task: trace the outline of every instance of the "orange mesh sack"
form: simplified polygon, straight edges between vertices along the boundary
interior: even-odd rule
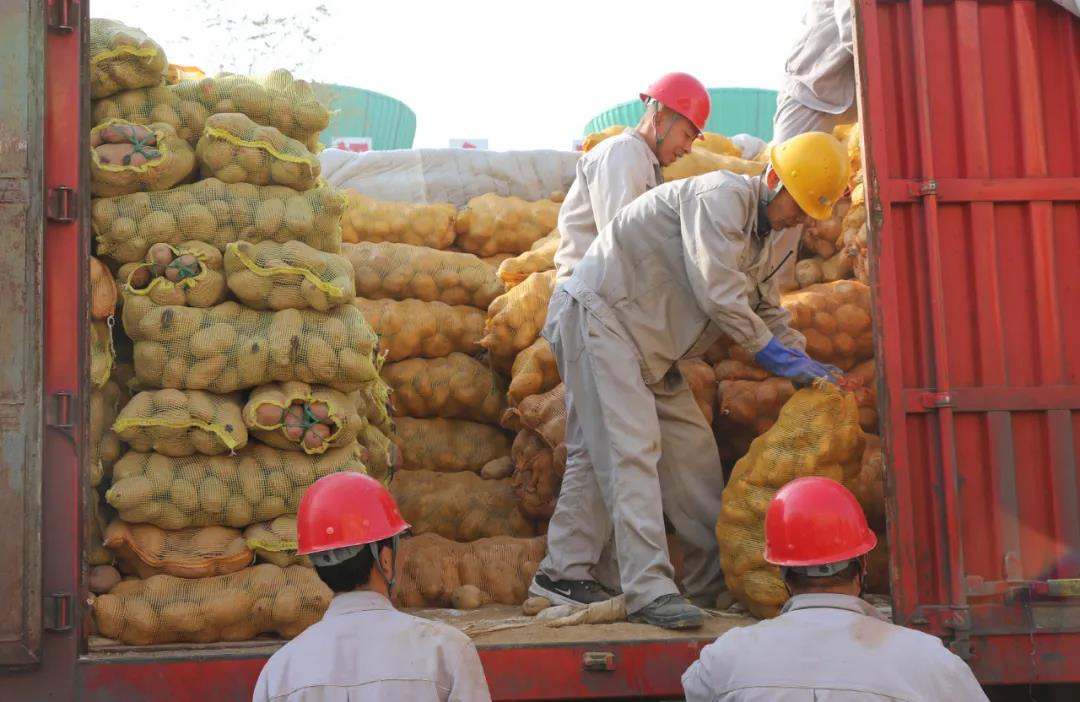
[[[271,564],[263,564],[234,573],[210,578],[187,579],[158,574],[146,580],[121,583],[108,594],[97,597],[92,606],[99,634],[129,645],[144,645],[174,643],[210,643],[222,641],[248,641],[263,633],[276,633],[286,638],[293,638],[321,618],[333,596],[312,569],[295,566],[283,569]]]
[[[239,395],[216,395],[202,391],[184,391],[173,389],[140,392],[132,398],[120,413],[113,427],[117,434],[136,451],[148,452],[153,451],[171,457],[191,456],[197,453],[210,456],[233,452],[247,445],[248,433],[241,415],[241,399]]]
[[[116,283],[109,269],[97,258],[90,257],[91,315],[92,320],[104,320],[113,315],[115,311],[118,294]]]
[[[208,117],[196,148],[203,178],[214,177],[226,183],[250,183],[256,185],[280,185],[299,191],[307,190],[313,187],[321,175],[321,163],[303,143],[284,135],[276,127],[259,125],[242,113],[219,113]]]
[[[829,219],[821,221],[817,220],[812,220],[804,227],[801,242],[803,247],[813,252],[817,256],[823,259],[827,259],[833,256],[843,248],[842,237],[842,221],[850,206],[850,200],[842,199],[837,202]]]
[[[466,542],[493,536],[530,537],[536,535],[536,527],[518,511],[516,497],[510,480],[486,480],[471,472],[439,473],[428,471],[403,471],[398,473],[390,485],[390,489],[405,519],[417,534],[434,533],[454,541]]]
[[[858,422],[858,409],[853,395],[824,384],[822,389],[800,389],[784,407],[775,425],[762,436],[755,439],[748,454],[738,461],[723,493],[721,510],[716,527],[722,567],[728,587],[754,615],[762,618],[776,615],[788,597],[778,568],[764,562],[764,517],[770,501],[780,487],[797,478],[811,476],[822,476],[847,484],[859,474],[866,441]]]
[[[510,454],[510,439],[498,428],[469,421],[437,419],[415,419],[402,417],[396,421],[395,441],[400,450],[402,461],[401,468],[405,470],[426,470],[447,473],[465,471],[477,473],[490,461]]]
[[[283,568],[294,565],[310,568],[312,564],[308,556],[297,556],[297,519],[295,515],[286,515],[267,522],[253,525],[244,530],[243,537],[247,546],[261,560]]]
[[[330,449],[354,444],[365,422],[358,414],[355,402],[340,392],[324,387],[294,381],[261,386],[253,390],[247,403],[243,408],[243,421],[257,439],[267,445],[284,450],[301,451],[310,454],[320,454]]]
[[[227,295],[226,280],[223,270],[224,264],[222,254],[215,246],[199,241],[189,241],[172,245],[161,243],[155,244],[149,248],[143,262],[124,264],[119,271],[120,278],[125,284],[125,292],[132,295],[143,296],[160,305],[179,305],[193,307],[210,307],[224,301]]]
[[[546,320],[548,306],[555,284],[555,270],[531,274],[524,282],[493,301],[488,310],[488,318],[485,324],[485,335],[479,342],[481,346],[489,351],[497,362],[509,371],[518,353],[526,349],[537,340]]]
[[[102,388],[109,379],[112,369],[114,358],[114,353],[112,337],[112,321],[92,321],[90,327],[90,378],[93,385]]]
[[[544,537],[526,538],[497,537],[481,539],[470,543],[455,543],[435,534],[422,534],[402,542],[400,557],[402,572],[394,594],[394,604],[399,607],[457,607],[462,603],[455,596],[463,586],[472,586],[479,589],[481,596],[479,604],[495,603],[519,606],[528,596],[528,587],[547,549]]]
[[[199,80],[205,77],[206,73],[197,67],[169,63],[162,75],[166,84],[173,85],[185,80]]]
[[[416,204],[377,200],[350,189],[346,195],[345,212],[342,221],[342,237],[345,242],[353,243],[368,242],[378,243],[383,242],[398,243],[444,250],[452,245],[455,237],[454,222],[457,212],[456,207],[448,203]]]
[[[703,360],[697,359],[680,361],[677,365],[687,382],[693,394],[694,398],[707,422],[712,425],[714,416],[714,407],[716,402],[717,382],[713,368]]]
[[[385,365],[382,370],[382,377],[393,390],[392,403],[395,416],[420,418],[437,417],[449,419],[464,419],[496,425],[506,407],[506,387],[501,378],[480,361],[461,353],[452,353],[444,359],[412,359]]]
[[[885,480],[884,463],[880,437],[868,433],[866,437],[866,446],[862,456],[860,473],[844,484],[857,498],[865,513],[870,527],[877,532],[883,532],[886,527],[885,494]]]
[[[736,156],[718,154],[703,150],[693,150],[662,170],[664,182],[668,182],[721,170],[746,175],[760,175],[764,170],[765,163],[745,160]]]
[[[99,18],[90,18],[89,41],[90,67],[90,96],[96,100],[124,90],[158,85],[168,64],[165,51],[142,31],[115,20]]]
[[[546,393],[525,398],[517,407],[509,410],[504,417],[510,419],[503,423],[514,430],[525,428],[536,431],[549,447],[554,448],[564,443],[566,418],[565,401],[565,386],[561,383]]]
[[[742,149],[726,136],[720,134],[709,132],[702,132],[700,141],[695,144],[705,150],[715,154],[741,157],[742,153]]]
[[[416,300],[371,300],[356,297],[353,302],[379,337],[379,355],[391,363],[410,358],[441,358],[454,352],[473,353],[479,350],[478,342],[483,335],[483,328],[486,317],[484,311],[474,307]]]
[[[227,184],[215,179],[207,179],[191,185],[182,185],[171,190],[97,199],[92,202],[92,224],[100,254],[124,263],[141,261],[154,243],[175,244],[192,240],[204,241],[223,251],[227,244],[237,241],[275,241],[279,243],[296,240],[323,251],[337,253],[340,249],[340,220],[344,199],[338,190],[328,186],[300,192],[281,186],[258,186],[245,183]]]
[[[394,243],[366,243],[342,245],[342,253],[353,264],[357,295],[369,299],[415,299],[427,302],[442,302],[449,305],[468,305],[486,310],[493,300],[503,292],[503,286],[492,268],[473,255]]]
[[[523,282],[532,274],[554,269],[554,257],[560,243],[560,235],[557,228],[551,231],[548,235],[536,241],[529,250],[501,263],[498,268],[498,275],[508,290]]]
[[[358,441],[364,452],[364,462],[370,476],[385,483],[391,480],[400,462],[399,452],[391,437],[376,427],[365,422],[358,436]]]
[[[195,154],[190,145],[178,136],[170,124],[156,123],[145,126],[111,118],[94,127],[90,134],[91,159],[90,164],[92,194],[96,197],[114,197],[138,192],[168,190],[183,182],[194,172],[196,164]]]
[[[253,553],[247,546],[238,529],[214,526],[167,531],[149,524],[131,524],[115,519],[105,530],[104,543],[115,555],[121,571],[144,579],[161,574],[184,578],[202,578],[232,573],[248,567],[253,562]]]
[[[222,394],[269,383],[295,380],[326,385],[348,393],[377,377],[373,356],[376,338],[358,310],[347,304],[324,313],[295,310],[264,312],[250,310],[230,301],[207,309],[154,305],[149,299],[127,295],[122,316],[128,336],[135,342],[134,357],[138,381],[153,387],[206,390]]]
[[[93,123],[99,123],[110,118],[121,118],[140,124],[163,122],[173,126],[178,135],[194,147],[203,133],[209,115],[225,113],[242,113],[258,124],[274,127],[287,136],[299,141],[311,151],[319,150],[318,136],[329,124],[329,112],[314,96],[307,82],[295,80],[287,71],[280,70],[263,79],[225,73],[193,80],[182,80],[174,84],[125,91],[93,102]],[[159,69],[157,81],[161,81],[162,73]]]
[[[102,513],[101,500],[99,493],[95,490],[90,492],[89,499],[89,508],[84,515],[83,532],[85,548],[85,559],[88,566],[99,566],[113,563],[113,554],[104,545],[102,535],[105,529],[105,521]]]
[[[114,467],[112,488],[106,493],[107,502],[119,511],[120,518],[129,523],[145,522],[167,529],[181,529],[194,526],[227,526],[239,528],[297,511],[304,490],[320,477],[342,471],[364,472],[359,446],[329,450],[320,456],[308,456],[299,452],[281,451],[265,446],[250,446],[234,455],[173,458],[151,453],[128,452]]]
[[[89,482],[91,487],[96,487],[111,471],[112,466],[121,456],[123,449],[118,436],[111,428],[120,409],[122,399],[126,398],[117,382],[110,380],[103,387],[91,389],[89,412],[89,439],[90,443],[89,470]]]
[[[485,257],[501,253],[517,255],[529,250],[534,243],[549,233],[556,226],[563,193],[557,194],[558,201],[550,199],[528,202],[516,197],[506,197],[490,193],[472,199],[458,212],[455,226],[457,237],[456,244],[464,251]]]
[[[769,376],[762,380],[721,380],[718,386],[717,394],[719,407],[719,419],[751,430],[754,436],[761,435],[773,426],[782,408],[795,393],[794,385],[787,379]]]
[[[511,371],[511,379],[508,390],[508,401],[511,407],[517,406],[525,397],[544,393],[559,385],[561,381],[553,352],[547,340],[539,336],[535,342],[516,356]]]
[[[267,241],[262,243],[237,242],[227,245],[225,253],[225,268],[228,286],[238,300],[250,308],[262,310],[309,309],[325,312],[352,299],[355,293],[352,267],[348,261],[339,255],[320,251],[298,241],[280,243]]]
[[[522,429],[513,442],[512,455],[514,470],[511,481],[517,500],[519,510],[528,518],[538,520],[549,520],[554,512],[565,468],[565,445],[556,451],[549,447],[537,433],[529,429]]]

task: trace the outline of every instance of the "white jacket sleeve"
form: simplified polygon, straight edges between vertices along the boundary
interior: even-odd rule
[[[597,232],[602,231],[621,208],[633,201],[648,190],[652,164],[643,164],[640,154],[635,152],[642,147],[632,141],[617,143],[605,154],[604,158],[592,167],[589,174],[589,195]]]
[[[453,685],[448,698],[448,702],[492,702],[484,671],[474,644],[466,639],[447,653],[448,662],[453,668]]]
[[[701,308],[720,329],[748,351],[756,355],[774,336],[763,319],[751,309],[747,292],[747,277],[739,268],[738,257],[743,248],[744,232],[736,214],[743,206],[733,198],[717,198],[715,192],[710,191],[707,197],[688,195],[680,204],[681,233],[685,255],[685,263],[690,287]]]
[[[699,658],[683,674],[681,680],[686,702],[713,702],[716,697],[711,685],[706,663],[703,659]]]
[[[852,35],[852,9],[851,4],[852,0],[834,0],[834,13],[839,34],[839,44],[850,54],[854,54]]]
[[[252,702],[270,702],[267,686],[268,687],[266,674],[267,670],[267,664],[265,664],[260,672],[252,697]]]

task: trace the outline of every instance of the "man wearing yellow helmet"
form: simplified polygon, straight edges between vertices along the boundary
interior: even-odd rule
[[[828,216],[848,184],[848,158],[841,144],[827,133],[804,134],[774,148],[766,175],[753,177],[721,171],[658,186],[624,207],[602,231],[569,278],[555,289],[543,334],[551,344],[568,395],[568,413],[579,425],[595,480],[580,483],[598,491],[607,521],[596,535],[602,545],[613,527],[620,582],[630,619],[669,628],[700,627],[704,614],[680,595],[666,548],[665,513],[686,546],[687,594],[701,600],[723,589],[713,525],[719,510],[723,480],[716,442],[675,363],[702,354],[724,333],[752,353],[767,371],[805,383],[839,372],[812,360],[804,353],[805,339],[790,327],[790,316],[780,305],[775,281],[769,279],[772,230]],[[555,513],[590,502],[578,494],[568,503],[563,492]]]

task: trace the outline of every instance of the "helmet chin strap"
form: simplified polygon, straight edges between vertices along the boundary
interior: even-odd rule
[[[658,151],[675,125],[682,116],[673,112],[673,118],[663,135],[660,134],[659,121],[660,115],[663,109],[663,105],[659,101],[650,98],[649,104],[654,110],[652,122],[654,130],[657,151]]]
[[[386,573],[382,566],[380,555],[380,550],[378,542],[367,544],[374,559],[374,563],[375,567],[387,583],[388,589],[388,599],[392,600],[393,592],[396,582],[396,562],[399,544],[400,544],[400,535],[394,535],[391,540],[391,549],[392,553],[390,575]]]

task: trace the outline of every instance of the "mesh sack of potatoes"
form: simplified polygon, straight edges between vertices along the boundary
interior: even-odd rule
[[[484,333],[485,311],[466,305],[450,305],[440,302],[425,302],[418,300],[374,300],[355,298],[352,303],[363,315],[379,338],[379,356],[391,363],[411,358],[440,358],[455,352],[472,354],[479,350],[478,343]]]
[[[484,257],[480,257],[480,260],[497,271],[497,272],[502,263],[514,257],[513,255],[505,253],[500,253],[492,256]]]
[[[258,124],[274,127],[285,135],[301,142],[310,151],[315,152],[319,149],[318,136],[329,124],[329,112],[315,97],[306,82],[294,80],[286,71],[277,71],[271,80],[228,74],[122,92],[94,102],[92,113],[94,124],[113,118],[120,118],[140,124],[163,122],[173,126],[179,136],[195,147],[203,133],[207,118],[213,114],[242,113]]]
[[[456,214],[455,229],[457,234],[456,245],[462,250],[479,256],[486,257],[501,253],[507,253],[515,256],[528,251],[533,244],[550,233],[557,223],[562,195],[553,193],[554,198],[529,202],[513,196],[509,197],[488,193],[473,198]]]
[[[112,118],[94,127],[90,136],[91,158],[90,162],[91,192],[95,197],[114,197],[138,192],[168,190],[183,182],[194,172],[196,165],[195,153],[190,145],[178,136],[171,125],[160,123],[140,125]]]
[[[153,453],[128,452],[114,467],[112,486],[105,495],[108,503],[118,510],[120,518],[129,523],[150,523],[165,529],[179,529],[196,526],[226,526],[239,528],[297,511],[304,490],[319,477],[342,471],[364,472],[359,446],[355,445],[331,450],[317,456],[254,445],[241,450],[234,455],[173,458]]]
[[[163,80],[168,85],[174,85],[182,81],[189,80],[198,80],[207,76],[203,70],[197,67],[169,63],[163,73]]]
[[[349,393],[377,377],[374,361],[375,336],[357,309],[347,304],[324,313],[296,310],[269,312],[253,311],[231,301],[206,309],[157,305],[143,297],[126,295],[123,315],[125,330],[134,343],[135,368],[139,381],[153,387],[204,390],[224,394],[269,383],[295,380],[325,385]]]
[[[96,17],[90,19],[89,34],[90,90],[91,97],[96,100],[126,90],[158,85],[162,80],[162,75],[169,63],[164,50],[141,30],[126,25],[118,21]]]
[[[498,428],[470,421],[438,419],[416,419],[403,417],[396,420],[394,440],[400,451],[402,470],[424,470],[447,473],[465,471],[477,473],[489,462],[498,458],[510,455],[510,438]]]
[[[301,142],[286,136],[274,127],[257,124],[242,113],[222,113],[209,116],[195,150],[204,178],[214,177],[226,183],[250,183],[256,185],[280,185],[299,191],[308,190],[316,184],[321,173],[321,162]]]
[[[554,388],[544,393],[527,397],[516,407],[508,409],[503,418],[503,426],[515,431],[525,428],[537,432],[552,449],[565,442],[566,411],[565,406],[565,386],[561,383]]]
[[[308,454],[320,454],[331,448],[340,448],[354,443],[365,422],[357,413],[356,403],[344,394],[330,388],[293,381],[263,385],[253,389],[243,409],[243,422],[260,442],[283,450],[302,451]]]
[[[508,388],[508,402],[511,407],[515,407],[526,397],[545,393],[559,385],[561,381],[555,359],[549,341],[539,336],[530,346],[517,354],[511,369],[511,378]]]
[[[125,264],[119,268],[119,279],[124,282],[126,293],[145,296],[158,305],[178,305],[192,307],[210,307],[224,301],[227,295],[226,278],[223,271],[224,263],[222,254],[215,246],[199,241],[188,241],[174,245],[159,243],[151,246],[142,262]]]
[[[518,511],[516,495],[510,480],[486,480],[471,472],[443,473],[428,471],[400,471],[389,486],[404,518],[416,534],[435,533],[453,541],[466,542],[488,537],[501,536],[528,537],[536,535],[536,526]]]
[[[431,359],[412,359],[385,365],[382,370],[382,378],[393,389],[392,404],[395,416],[419,418],[439,417],[447,419],[463,419],[497,425],[506,405],[506,386],[504,381],[486,365],[471,357],[461,353],[452,353],[445,358]]]
[[[144,645],[174,643],[206,643],[250,640],[263,633],[276,633],[285,638],[293,638],[321,618],[333,596],[312,569],[296,566],[283,568],[270,564],[261,564],[238,572],[209,578],[188,579],[159,574],[145,580],[122,582],[107,594],[94,599],[92,609],[99,633],[103,636],[130,645]]]
[[[485,335],[478,344],[490,352],[495,362],[509,370],[519,352],[525,350],[537,340],[546,320],[548,305],[555,286],[555,270],[531,274],[526,280],[492,302],[485,325]]]
[[[394,591],[394,604],[399,607],[453,607],[459,609],[471,609],[489,603],[519,605],[528,597],[528,587],[547,549],[544,537],[524,538],[502,537],[485,538],[468,543],[455,543],[435,534],[422,534],[402,542],[400,555],[401,577]]]
[[[325,252],[336,253],[340,250],[340,217],[344,200],[339,191],[329,185],[302,192],[279,186],[258,186],[245,183],[227,184],[213,178],[189,185],[184,185],[165,191],[96,199],[92,204],[92,225],[100,254],[124,263],[141,261],[154,243],[175,244],[192,240],[204,241],[223,251],[227,244],[237,241],[300,241]]]
[[[703,132],[700,139],[693,145],[715,154],[733,156],[741,158],[743,152],[741,148],[737,145],[729,138],[721,134],[709,132]]]
[[[587,134],[582,143],[582,151],[587,152],[609,137],[624,133],[627,128],[625,125],[613,125],[598,132]]]
[[[391,436],[365,421],[358,435],[358,441],[363,450],[364,462],[370,476],[385,483],[392,480],[400,462],[400,453]]]
[[[456,207],[449,203],[416,204],[373,199],[350,189],[346,194],[346,203],[342,223],[342,240],[349,243],[370,242],[374,243],[387,242],[442,249],[450,247],[454,242],[455,236],[454,223],[457,212]]]
[[[90,491],[88,508],[84,515],[83,532],[85,548],[85,559],[88,566],[99,566],[113,563],[113,553],[104,546],[103,533],[106,527],[100,496],[97,491]]]
[[[473,255],[394,243],[365,243],[343,244],[342,253],[353,264],[357,296],[370,299],[420,300],[426,302],[442,302],[449,305],[468,305],[486,310],[493,300],[504,292],[503,285],[492,268]]]
[[[531,274],[554,269],[554,257],[560,243],[560,235],[557,228],[551,231],[548,235],[536,241],[528,251],[503,261],[498,268],[497,273],[508,291],[517,285],[525,281]]]
[[[310,309],[323,312],[352,300],[355,293],[352,266],[342,256],[317,250],[299,241],[281,243],[266,241],[255,244],[244,242],[231,243],[226,247],[224,261],[228,287],[240,302],[251,308],[261,310]]]
[[[89,485],[96,488],[110,472],[112,467],[122,454],[123,449],[119,438],[113,430],[112,426],[120,410],[121,403],[126,397],[118,383],[111,379],[100,388],[93,388],[90,395],[89,412]]]
[[[252,525],[244,530],[243,537],[248,548],[261,560],[283,568],[294,565],[310,568],[312,564],[308,556],[297,556],[297,517],[293,515],[285,515],[270,521]]]
[[[253,554],[238,529],[218,526],[191,528],[168,531],[150,524],[129,524],[120,520],[113,520],[105,530],[104,545],[114,553],[121,572],[145,579],[161,574],[184,578],[199,578],[217,576],[242,570],[252,564]]]
[[[717,399],[717,381],[713,368],[702,359],[690,359],[678,362],[678,368],[687,382],[697,404],[707,422],[711,425],[713,421]]]
[[[729,171],[737,174],[750,175],[760,175],[764,170],[764,164],[753,161],[748,161],[736,156],[717,154],[703,150],[695,150],[686,154],[668,166],[664,167],[663,172],[664,182],[668,182],[721,170]]]
[[[130,445],[133,450],[143,452],[153,451],[171,457],[181,457],[199,454],[212,456],[232,452],[247,445],[248,433],[241,414],[242,400],[238,394],[221,395],[195,390],[164,389],[137,393],[126,405],[113,426],[119,437]]]
[[[388,436],[394,434],[394,422],[390,414],[390,387],[379,376],[372,380],[361,384],[361,388],[350,393],[349,397],[353,402],[357,409],[358,414],[372,426]]]
[[[850,200],[842,199],[837,202],[829,219],[823,220],[811,220],[803,229],[801,241],[803,248],[813,252],[818,258],[827,259],[835,255],[843,246],[841,237],[842,233],[842,222],[850,206]]]
[[[779,488],[798,477],[819,476],[847,483],[858,475],[866,442],[859,424],[855,397],[825,383],[821,388],[800,389],[785,405],[775,426],[753,442],[748,454],[738,461],[724,491],[716,531],[726,583],[742,604],[758,617],[774,617],[789,597],[778,569],[764,561],[764,517],[769,503]]]
[[[865,448],[862,455],[860,471],[844,483],[854,494],[865,512],[870,527],[877,532],[885,531],[886,525],[885,490],[885,470],[880,436],[867,433]]]
[[[106,319],[114,314],[117,302],[118,292],[116,282],[108,268],[98,259],[90,256],[90,282],[91,298],[90,303],[91,319],[98,321]]]
[[[864,183],[859,183],[852,192],[851,206],[842,222],[842,240],[849,257],[853,260],[852,266],[856,278],[863,283],[869,283],[868,229],[867,224],[867,205],[865,197],[865,187]]]
[[[96,387],[102,387],[108,382],[112,369],[114,358],[111,321],[92,321],[90,327],[90,377],[92,384]]]
[[[526,517],[536,520],[549,520],[554,512],[565,468],[566,456],[565,445],[552,449],[539,434],[530,429],[522,429],[517,435],[513,443],[511,456],[514,466],[511,482],[517,501],[518,508]]]
[[[796,265],[796,283],[799,288],[807,288],[813,285],[851,279],[853,275],[856,259],[849,248],[842,245],[837,252],[828,258],[813,257],[799,261]]]

